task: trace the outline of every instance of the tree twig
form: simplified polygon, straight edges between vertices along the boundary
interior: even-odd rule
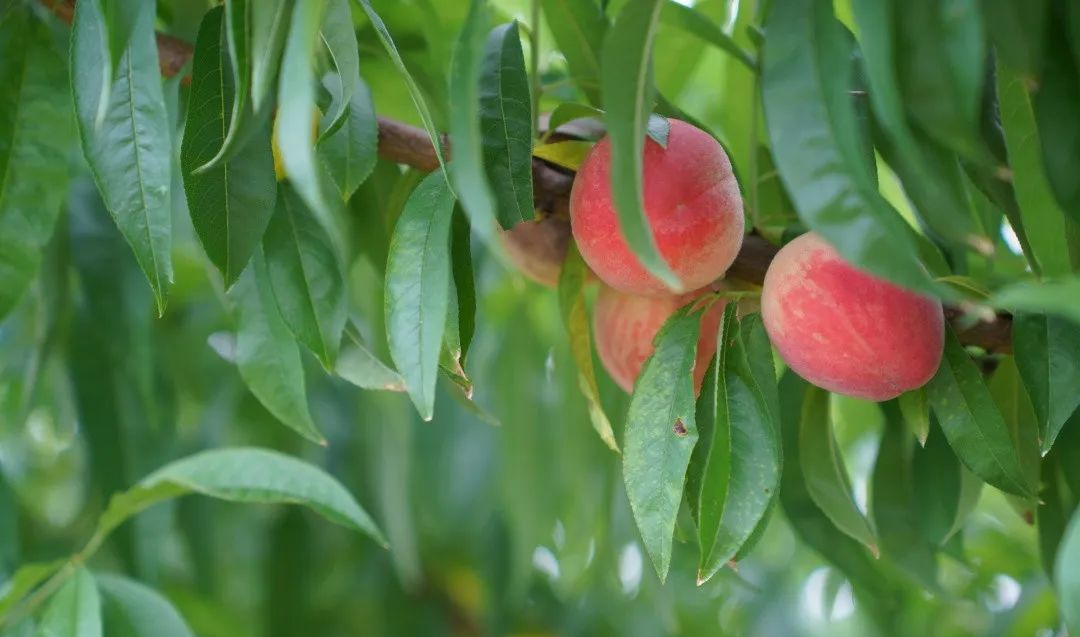
[[[384,159],[425,171],[436,170],[440,164],[425,130],[389,118],[378,117],[379,140],[378,153]],[[946,316],[955,328],[962,343],[979,347],[991,353],[1011,353],[1011,332],[1012,316],[1006,313],[997,313],[994,319],[969,325],[962,310],[954,307],[946,307]],[[534,202],[541,213],[565,216],[569,214],[569,197],[574,174],[539,159],[533,158]],[[741,250],[728,272],[729,276],[754,284],[761,284],[768,266],[778,249],[757,234],[750,234],[745,239]],[[192,45],[170,35],[158,33],[157,38],[161,71],[165,77],[175,76],[185,68],[193,53]],[[75,0],[38,0],[67,24],[72,21]],[[448,158],[450,150],[444,135],[442,147]]]

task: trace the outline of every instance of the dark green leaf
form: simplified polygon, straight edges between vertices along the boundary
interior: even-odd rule
[[[1065,218],[1053,195],[1044,171],[1039,132],[1036,127],[1030,96],[1023,79],[1014,72],[999,66],[997,76],[997,90],[1010,167],[1023,228],[1034,256],[1043,274],[1050,276],[1062,276],[1071,272],[1065,233]],[[1015,4],[1008,0],[983,3],[995,6]]]
[[[38,627],[39,635],[46,637],[102,637],[101,603],[97,586],[93,577],[85,568],[79,567],[62,587],[51,597]]]
[[[441,164],[445,168],[442,146],[442,138],[435,126],[429,107],[419,86],[406,66],[385,24],[371,6],[370,0],[358,0],[375,29],[380,40],[402,77],[405,81],[411,97],[415,105]]]
[[[833,432],[829,406],[829,394],[823,390],[812,387],[805,390],[798,439],[801,470],[809,495],[821,510],[841,531],[865,545],[874,553],[878,552],[876,535],[869,522],[856,505],[847,471]]]
[[[98,108],[104,95],[101,79],[104,66],[109,64],[100,45],[104,25],[99,3],[95,0],[77,3],[72,30],[71,63],[72,84],[83,149],[106,206],[134,253],[154,292],[159,313],[164,311],[168,289],[172,282],[171,239],[171,138],[159,70],[153,11],[139,11],[129,43],[110,86],[102,121],[98,116]]]
[[[664,5],[661,15],[661,21],[666,25],[674,27],[686,32],[728,53],[751,70],[756,70],[758,64],[752,55],[740,47],[736,41],[709,18],[690,6],[685,5],[675,0],[664,0]]]
[[[221,146],[230,127],[228,105],[235,101],[233,81],[226,72],[226,56],[220,45],[224,10],[219,7],[210,11],[204,18],[197,42],[190,99],[181,154],[181,168],[193,226],[210,260],[221,272],[227,287],[234,283],[243,271],[260,242],[273,213],[277,185],[274,176],[269,126],[264,124],[258,137],[251,139],[229,159],[206,171],[195,171],[213,156]]]
[[[655,351],[645,364],[635,386],[627,415],[623,461],[623,477],[636,524],[648,554],[661,580],[665,580],[669,569],[675,520],[682,500],[683,487],[692,450],[698,438],[695,415],[692,373],[700,330],[700,311],[691,313],[688,308],[682,308],[669,318],[654,340]]]
[[[161,501],[189,494],[198,494],[233,502],[268,504],[298,504],[310,508],[332,522],[366,534],[385,546],[383,536],[369,516],[342,485],[319,468],[292,457],[264,449],[233,447],[204,451],[170,463],[143,479],[133,488],[114,497],[99,520],[95,537],[104,537],[127,519]]]
[[[1021,313],[1014,316],[1012,333],[1016,364],[1037,418],[1040,444],[1043,453],[1049,451],[1063,426],[1080,404],[1080,325],[1058,317]]]
[[[924,538],[934,546],[942,546],[949,540],[953,533],[961,527],[969,509],[962,505],[966,503],[963,477],[964,469],[948,444],[939,427],[935,427],[927,436],[925,444],[914,450],[912,461],[916,518]],[[976,484],[982,485],[975,479]]]
[[[318,147],[318,153],[327,171],[339,190],[342,200],[347,201],[372,172],[378,159],[378,125],[369,88],[362,80],[358,79],[338,130],[328,135],[327,119],[324,117],[320,125],[321,137]],[[334,92],[340,89],[340,82],[330,79],[325,84],[336,100],[339,96]]]
[[[346,325],[344,341],[333,371],[340,377],[358,387],[371,390],[405,391],[404,381],[398,373],[388,367],[374,355],[362,340],[358,331],[353,324]]]
[[[103,605],[104,623],[109,637],[194,637],[194,634],[172,604],[162,595],[140,583],[115,575],[95,575],[100,587]]]
[[[333,228],[332,213],[324,192],[318,163],[315,158],[312,128],[318,112],[315,101],[316,84],[314,70],[316,52],[320,29],[329,0],[306,0],[295,4],[281,63],[275,130],[280,155],[286,174],[296,191],[327,231]]]
[[[1009,493],[1025,496],[1034,495],[1034,485],[1028,482],[1021,467],[1020,458],[1007,426],[998,410],[978,368],[958,341],[951,328],[946,327],[945,348],[941,366],[926,388],[931,405],[945,435],[959,459],[983,480]]]
[[[1070,55],[1070,45],[1067,34],[1068,26],[1064,8],[1066,3],[1056,3],[1052,11],[1044,34],[1046,51],[1040,87],[1033,101],[1035,117],[1038,127],[1046,176],[1061,207],[1075,220],[1080,221],[1080,184],[1075,177],[1080,171],[1080,120],[1074,116],[1080,109],[1080,70]]]
[[[52,232],[70,180],[68,152],[75,140],[74,121],[70,112],[66,66],[45,28],[19,7],[0,14],[0,175],[7,177],[0,180],[0,320],[11,311],[32,281]]]
[[[1055,577],[1059,603],[1066,627],[1071,632],[1080,632],[1080,511],[1072,513],[1072,517],[1066,529],[1056,558]]]
[[[575,82],[591,103],[595,106],[601,105],[601,52],[608,24],[607,18],[594,0],[540,0],[548,26],[560,50],[566,58],[569,71]]]
[[[484,57],[484,35],[488,27],[489,18],[486,0],[471,0],[468,15],[455,43],[450,72],[450,141],[454,152],[449,171],[463,208],[468,214],[472,227],[487,241],[493,240],[497,205],[485,172],[483,131],[481,127],[481,68]]]
[[[480,79],[480,128],[483,145],[483,161],[488,180],[494,190],[497,217],[503,228],[509,228],[521,221],[531,220],[533,216],[532,149],[532,116],[529,82],[526,72],[517,21],[495,28],[488,36]]]
[[[1070,460],[1063,451],[1068,448],[1059,444],[1046,456],[1041,465],[1041,481],[1043,486],[1036,511],[1036,529],[1038,533],[1039,550],[1043,569],[1050,578],[1054,578],[1054,565],[1069,519],[1077,508],[1080,491],[1074,490],[1075,485],[1071,485],[1064,467]],[[1066,430],[1066,435],[1070,435],[1070,442],[1075,442],[1078,438],[1075,433]]]
[[[560,271],[558,286],[559,304],[564,326],[568,335],[570,348],[578,372],[578,386],[586,400],[590,419],[593,427],[606,445],[615,452],[619,451],[611,424],[603,408],[594,371],[590,329],[584,293],[587,268],[575,244],[568,245],[567,254]]]
[[[337,73],[333,76],[331,92],[333,101],[325,117],[326,124],[320,129],[320,142],[333,133],[342,125],[351,107],[352,98],[360,82],[358,45],[352,19],[350,0],[328,0],[327,10],[321,28],[321,38],[329,53]]]
[[[1039,444],[1039,426],[1030,400],[1023,387],[1014,359],[1006,357],[1000,362],[987,383],[991,395],[1008,428],[1013,447],[1017,450],[1021,468],[1027,484],[1038,485],[1040,453]],[[1035,513],[1036,501],[1032,498],[1011,498],[1010,502],[1018,511],[1025,520],[1033,520]]]
[[[932,590],[937,588],[937,567],[933,549],[920,526],[919,486],[913,459],[916,443],[907,433],[898,405],[892,401],[882,405],[886,417],[885,426],[872,477],[871,512],[880,541],[881,551],[917,579],[923,587]]]
[[[326,443],[312,421],[308,406],[303,367],[297,346],[292,334],[282,320],[275,302],[264,257],[259,251],[255,256],[252,265],[228,294],[233,303],[237,332],[235,358],[241,376],[252,393],[267,410],[282,422],[307,439],[320,444]]]
[[[994,47],[997,58],[1000,63],[998,69],[999,75],[1005,67],[1011,72],[1033,80],[1040,71],[1043,48],[1044,29],[1048,4],[1047,0],[983,0],[979,3],[989,38]]]
[[[346,318],[346,296],[343,267],[329,236],[293,190],[285,184],[280,184],[275,212],[264,237],[264,246],[270,282],[282,319],[299,341],[315,353],[328,371],[333,368]]]
[[[293,9],[294,0],[262,0],[250,3],[251,17],[251,96],[252,108],[257,112],[261,112],[277,78],[278,69]]]
[[[925,292],[935,290],[920,262],[908,226],[878,193],[863,147],[853,105],[849,95],[852,40],[833,16],[830,3],[813,0],[792,0],[778,3],[769,14],[766,30],[770,33],[763,55],[763,99],[767,125],[780,176],[802,219],[810,228],[820,232],[849,262],[896,282]]]
[[[460,365],[467,355],[475,332],[477,305],[475,276],[473,268],[470,227],[467,219],[459,206],[454,211],[451,234],[451,253],[453,293],[451,298],[454,316],[452,321],[448,318],[448,331],[454,330],[455,346],[453,353]]]
[[[385,280],[385,319],[391,356],[417,409],[426,421],[432,418],[439,358],[446,324],[451,278],[450,239],[454,198],[443,176],[433,172],[425,178],[410,196],[397,222],[390,247]]]
[[[622,236],[644,267],[674,291],[681,291],[681,283],[659,252],[643,208],[642,179],[646,130],[655,91],[652,81],[652,49],[662,4],[661,0],[644,0],[626,5],[604,39],[603,96],[612,157],[611,176],[613,197]]]

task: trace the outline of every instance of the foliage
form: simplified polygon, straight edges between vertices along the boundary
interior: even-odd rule
[[[10,0],[0,3],[0,636],[585,635],[1059,635],[1080,633],[1080,76],[1080,8],[1066,0],[741,0],[155,0]],[[596,364],[589,326],[594,280],[572,244],[556,292],[529,283],[508,265],[498,233],[537,216],[564,215],[569,183],[602,126],[611,133],[613,189],[621,231],[651,274],[676,283],[643,215],[641,148],[667,140],[668,118],[685,119],[715,135],[730,155],[743,197],[749,235],[729,287],[673,314],[629,397]],[[767,252],[808,229],[819,232],[856,266],[944,301],[949,324],[942,366],[926,387],[879,405],[830,394],[793,375],[774,355],[753,300],[761,288],[750,247]],[[696,401],[690,372],[705,304],[727,301],[717,350]]]

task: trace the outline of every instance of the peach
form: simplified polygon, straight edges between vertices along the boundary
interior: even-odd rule
[[[744,229],[742,201],[728,156],[718,142],[707,133],[682,121],[670,119],[670,132],[666,149],[650,138],[646,138],[643,162],[643,201],[645,213],[660,253],[681,282],[684,290],[700,289],[722,276],[733,261],[741,246]],[[670,289],[648,272],[633,253],[621,234],[612,195],[610,179],[611,150],[609,138],[605,137],[594,146],[579,169],[572,188],[570,206],[573,235],[584,259],[596,275],[610,286],[627,293],[648,296],[669,295]]]
[[[606,285],[601,284],[594,309],[593,324],[598,355],[606,370],[621,388],[630,394],[645,362],[654,352],[653,340],[665,322],[676,310],[709,291],[702,290],[678,296],[648,297],[627,294]],[[718,299],[703,315],[694,371],[695,393],[699,391],[710,361],[716,351],[718,331],[726,302]]]
[[[539,284],[552,288],[557,287],[562,264],[565,259],[570,235],[570,225],[568,219],[552,216],[548,216],[539,220],[521,222],[509,229],[498,233],[509,260],[518,269],[528,278]]]
[[[772,342],[790,368],[811,383],[833,392],[876,401],[891,399],[908,390],[921,387],[936,373],[942,356],[944,332],[943,308],[939,301],[914,293],[856,268],[842,260],[835,249],[815,233],[807,233],[791,241],[778,252],[768,269],[764,280],[761,303],[764,324]]]

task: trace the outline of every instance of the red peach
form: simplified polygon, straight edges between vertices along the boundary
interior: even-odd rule
[[[540,220],[520,222],[510,229],[498,233],[509,260],[528,278],[547,287],[557,287],[562,264],[565,259],[570,235],[570,225],[568,219],[552,216],[548,216]]]
[[[943,350],[944,322],[942,305],[938,300],[922,296],[857,269],[841,259],[836,250],[815,233],[807,233],[793,240],[779,251],[767,270],[761,298],[763,322],[772,342],[789,367],[809,382],[833,392],[876,401],[887,400],[923,385],[937,372]]]
[[[643,196],[644,210],[660,253],[687,290],[699,289],[721,277],[733,261],[741,246],[744,228],[742,201],[728,156],[718,142],[707,133],[682,121],[670,119],[670,132],[666,149],[650,138],[646,138],[643,162]],[[669,295],[669,291],[662,282],[647,272],[625,241],[620,230],[610,184],[610,141],[606,136],[592,149],[579,169],[572,188],[570,205],[573,234],[583,258],[597,276],[611,286],[626,293],[649,296]]]
[[[666,321],[676,310],[709,291],[701,290],[680,296],[644,297],[624,293],[601,283],[594,310],[593,325],[598,355],[606,370],[621,388],[630,393],[645,362],[654,352],[653,339]],[[716,352],[717,334],[726,302],[718,300],[703,314],[694,370],[694,388],[698,394],[710,361]]]

